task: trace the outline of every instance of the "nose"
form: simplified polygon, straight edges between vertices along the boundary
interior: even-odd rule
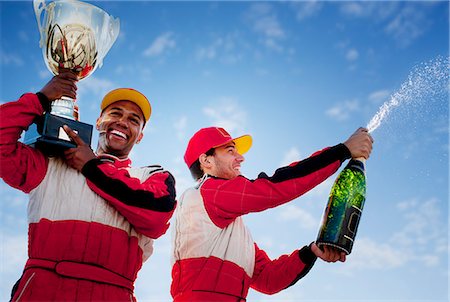
[[[127,122],[128,120],[126,116],[124,115],[121,116],[121,117],[117,119],[117,124],[120,126],[124,128],[128,128],[128,124]]]
[[[244,156],[238,153],[236,153],[237,155],[236,154],[236,159],[239,163],[244,162],[245,159]]]

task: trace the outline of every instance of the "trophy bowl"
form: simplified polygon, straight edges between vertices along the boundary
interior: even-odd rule
[[[68,69],[77,74],[79,80],[87,78],[95,71],[97,67],[101,67],[104,58],[117,38],[120,28],[120,23],[118,19],[111,16],[101,9],[93,5],[75,0],[55,0],[48,3],[44,0],[34,0],[33,4],[40,34],[40,45],[45,63],[49,70],[56,76],[63,69]],[[64,96],[52,102],[51,111],[46,113],[42,120],[38,121],[35,126],[30,128],[25,135],[25,143],[34,146],[48,154],[57,153],[65,149],[75,147],[61,127],[65,124],[75,131],[86,143],[91,144],[92,126],[78,121],[78,109],[74,100]]]

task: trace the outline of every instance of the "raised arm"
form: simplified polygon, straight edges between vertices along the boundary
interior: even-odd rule
[[[52,78],[38,94],[29,93],[22,95],[20,99],[16,101],[5,103],[0,106],[0,176],[7,184],[24,192],[28,193],[40,183],[46,174],[47,164],[48,160],[41,152],[18,141],[22,132],[27,130],[36,118],[40,117],[44,112],[49,110],[50,102],[64,95],[76,98],[76,76],[70,72],[61,74]]]
[[[208,178],[200,188],[205,202],[205,206],[213,222],[220,227],[225,227],[237,217],[252,212],[259,212],[288,202],[307,192],[335,173],[343,161],[352,157],[363,157],[368,158],[372,150],[373,140],[365,128],[359,128],[342,144],[316,152],[308,158],[279,169],[270,177],[262,172],[256,180],[250,180],[242,176],[229,180],[214,178]]]
[[[317,152],[310,157],[304,160],[279,169],[270,177],[265,174],[261,173],[256,180],[250,180],[242,176],[229,180],[213,178],[207,179],[201,188],[201,193],[204,198],[206,208],[211,218],[216,225],[220,227],[225,227],[237,217],[252,212],[259,212],[288,202],[307,192],[325,180],[337,170],[345,159],[350,158],[350,154],[347,148],[342,144]]]

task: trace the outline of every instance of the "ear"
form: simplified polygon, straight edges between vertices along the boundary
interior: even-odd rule
[[[136,144],[139,144],[142,139],[144,135],[143,132],[141,132],[138,137],[137,142],[136,140]]]
[[[212,163],[211,159],[204,153],[199,156],[199,160],[200,166],[206,168],[206,169],[210,169],[212,167]]]
[[[100,123],[101,121],[101,117],[103,116],[101,116],[97,118],[96,123],[96,130],[99,130]]]

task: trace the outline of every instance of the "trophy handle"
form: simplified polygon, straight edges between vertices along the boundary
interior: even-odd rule
[[[107,29],[107,38],[105,42],[104,47],[102,51],[100,56],[100,60],[98,60],[98,67],[101,67],[103,64],[103,58],[108,52],[116,40],[118,36],[120,29],[120,19],[109,16],[109,25]]]
[[[44,42],[43,31],[41,21],[41,16],[42,12],[46,9],[47,5],[46,6],[45,0],[34,0],[33,3],[35,13],[37,21],[40,34],[40,46],[41,48],[44,46],[45,40]]]

